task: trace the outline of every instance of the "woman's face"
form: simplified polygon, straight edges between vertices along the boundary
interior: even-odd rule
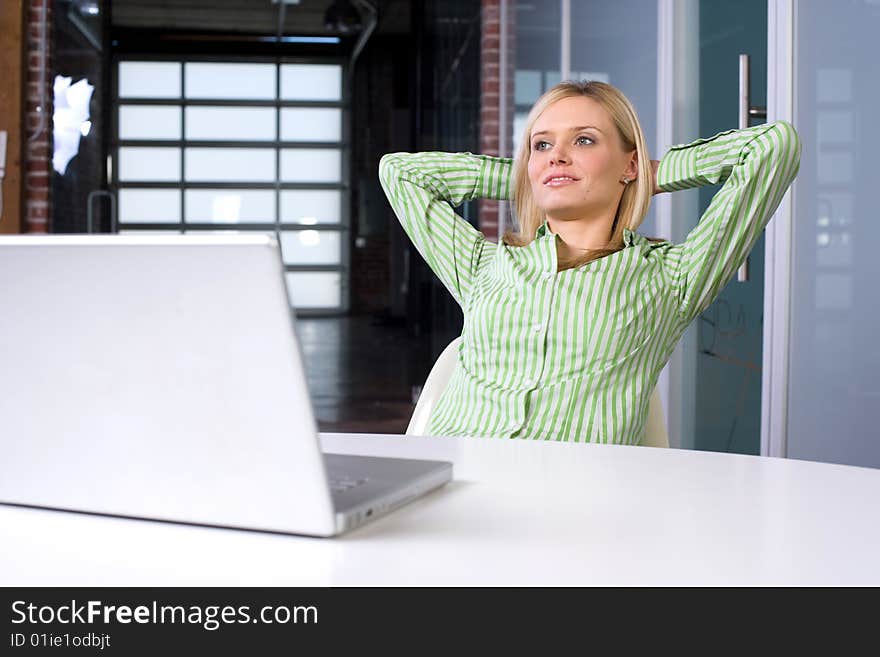
[[[537,205],[550,218],[558,220],[572,220],[609,213],[615,213],[624,189],[622,178],[635,179],[637,172],[637,161],[634,151],[626,151],[609,114],[599,103],[589,97],[579,96],[561,99],[547,108],[534,123],[531,134],[528,172],[534,199]]]

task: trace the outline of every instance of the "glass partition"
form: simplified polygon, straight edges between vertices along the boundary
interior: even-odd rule
[[[876,35],[880,29],[880,8],[874,3],[833,3],[797,2],[795,17],[794,122],[803,144],[800,172],[792,191],[791,288],[786,431],[787,457],[880,468],[880,444],[874,410],[880,398],[880,350],[877,339],[880,327],[876,283],[880,276],[880,263],[874,249],[880,234],[874,194],[878,170],[876,154],[880,148],[880,131],[876,119],[880,105],[876,63],[880,48]]]

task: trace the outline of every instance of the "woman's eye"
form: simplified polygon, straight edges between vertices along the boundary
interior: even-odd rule
[[[545,141],[537,141],[533,146],[533,150],[538,151],[546,150],[546,147],[549,146],[549,143]]]
[[[587,136],[581,136],[577,138],[576,143],[581,145],[592,144],[593,142],[592,138],[591,138]]]

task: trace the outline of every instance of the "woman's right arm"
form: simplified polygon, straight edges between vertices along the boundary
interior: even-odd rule
[[[656,188],[669,191],[723,183],[702,216],[699,223],[689,234],[685,242],[667,251],[668,262],[672,265],[679,296],[679,312],[684,321],[690,322],[706,309],[717,297],[745,259],[778,206],[798,171],[801,148],[799,137],[792,125],[783,120],[744,129],[725,131],[712,137],[673,147],[661,160],[656,175]]]
[[[379,167],[380,181],[388,199],[403,228],[427,263],[462,307],[469,294],[479,263],[495,246],[471,225],[453,211],[453,207],[475,198],[510,199],[512,164],[511,159],[461,153],[424,152],[387,154],[381,160]]]

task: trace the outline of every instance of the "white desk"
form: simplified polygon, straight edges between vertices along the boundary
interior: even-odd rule
[[[318,539],[0,506],[0,586],[88,585],[134,586],[251,585],[255,586],[438,585],[773,585],[796,584],[880,585],[880,470],[777,459],[650,448],[464,439],[335,434],[321,436],[325,452],[452,459],[455,463],[455,482],[342,538]]]

